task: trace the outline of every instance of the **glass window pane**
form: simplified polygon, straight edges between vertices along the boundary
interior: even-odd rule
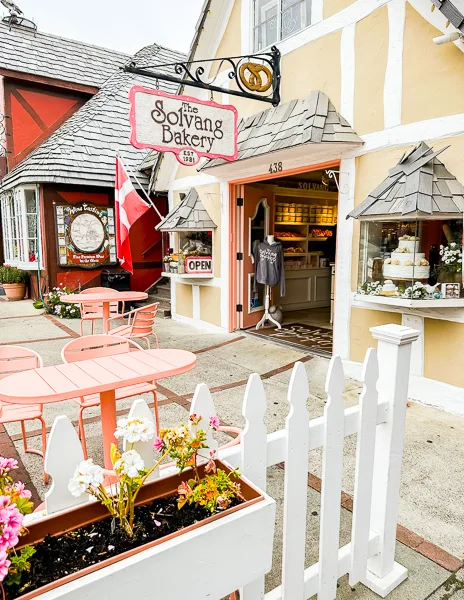
[[[28,237],[31,238],[35,238],[37,235],[37,218],[36,214],[28,214],[27,217],[28,233]]]
[[[283,39],[305,28],[310,25],[311,13],[311,0],[282,0],[281,33],[282,40]]]
[[[24,190],[26,205],[26,213],[36,213],[36,201],[35,190],[31,189],[26,189]]]
[[[277,11],[278,9],[277,0],[255,0],[254,7],[254,50],[260,50],[269,46],[277,42]]]

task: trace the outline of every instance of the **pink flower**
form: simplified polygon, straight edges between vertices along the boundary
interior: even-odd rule
[[[216,465],[214,460],[216,452],[215,450],[211,451],[210,452],[210,457],[205,467],[205,472],[208,473],[213,472],[211,473],[216,473]]]
[[[154,441],[153,445],[156,451],[161,452],[164,442],[162,438],[158,437],[156,437]]]
[[[4,580],[8,573],[8,569],[11,563],[8,559],[8,555],[4,550],[0,551],[0,583]]]
[[[16,482],[14,486],[14,491],[18,494],[21,499],[30,499],[32,495],[31,491],[27,490],[22,482]]]
[[[4,475],[8,473],[12,470],[18,468],[18,464],[17,460],[10,458],[8,458],[0,457],[0,475]]]
[[[220,425],[220,421],[218,417],[216,416],[211,416],[210,419],[210,425],[214,430],[218,430],[218,429]]]

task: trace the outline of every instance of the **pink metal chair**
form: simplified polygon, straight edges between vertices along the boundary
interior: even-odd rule
[[[126,338],[145,339],[149,350],[150,348],[149,336],[151,335],[155,338],[156,348],[159,348],[158,338],[156,334],[153,330],[153,327],[157,312],[159,303],[155,303],[119,315],[108,319],[109,325],[111,328],[111,321],[126,316],[128,320],[126,324],[109,331],[109,335],[113,335]]]
[[[106,356],[112,356],[138,350],[144,350],[137,343],[122,337],[103,335],[86,336],[72,340],[63,347],[61,356],[64,363],[69,363]],[[154,409],[157,433],[160,429],[158,402],[155,382],[132,385],[115,390],[116,401],[145,393],[152,393],[154,400]],[[96,393],[73,400],[80,406],[78,415],[79,433],[85,458],[88,458],[83,418],[83,413],[86,408],[100,406],[100,395]]]
[[[39,404],[33,405],[13,404],[0,402],[0,424],[20,422],[24,448],[25,452],[36,454],[44,457],[46,449],[46,425],[43,415],[43,405]],[[20,346],[0,346],[0,380],[15,373],[31,369],[39,368],[43,366],[42,358],[34,351]],[[42,450],[38,450],[28,447],[25,426],[25,421],[36,419],[41,422],[42,438]],[[48,483],[48,476],[44,471],[44,482]]]
[[[93,336],[94,330],[94,322],[97,320],[103,320],[103,304],[93,303],[86,304],[82,303],[80,306],[81,313],[80,330],[80,335],[83,336],[83,325],[84,321],[91,321],[91,333]],[[110,313],[113,319],[122,318],[121,313],[119,313],[119,301],[118,300],[110,303]],[[92,288],[88,288],[80,292],[81,294],[96,293],[102,292],[107,294],[110,290],[104,287],[94,287]],[[117,290],[113,290],[116,297],[118,293]],[[122,310],[124,313],[124,304],[122,301]]]

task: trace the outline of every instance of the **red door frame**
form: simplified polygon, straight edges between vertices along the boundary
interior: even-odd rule
[[[243,179],[234,180],[229,182],[229,240],[230,244],[229,263],[229,332],[235,331],[239,326],[237,319],[237,313],[235,309],[237,302],[237,294],[238,290],[236,258],[237,248],[237,214],[236,197],[243,197],[243,191],[239,194],[238,187],[248,183],[262,182],[278,178],[324,169],[329,169],[339,167],[341,160],[336,160],[309,166],[294,168],[271,174],[263,174]]]

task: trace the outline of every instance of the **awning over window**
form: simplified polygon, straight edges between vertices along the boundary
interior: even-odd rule
[[[155,228],[162,231],[193,230],[208,230],[218,227],[209,215],[200,199],[196,188],[191,188],[187,194],[182,200],[164,219],[160,224]]]
[[[287,103],[275,108],[271,108],[245,119],[241,119],[238,126],[238,157],[235,162],[253,158],[286,149],[309,144],[340,144],[358,146],[364,143],[343,116],[336,112],[335,108],[325,93],[318,91],[313,91],[310,96]],[[201,168],[205,171],[227,163],[224,159],[211,159]]]
[[[453,216],[460,216],[464,210],[464,188],[436,157],[448,147],[435,152],[423,142],[406,152],[395,167],[390,169],[388,177],[356,208],[346,217],[363,218],[386,217],[391,216],[402,217],[424,217],[428,215]]]

